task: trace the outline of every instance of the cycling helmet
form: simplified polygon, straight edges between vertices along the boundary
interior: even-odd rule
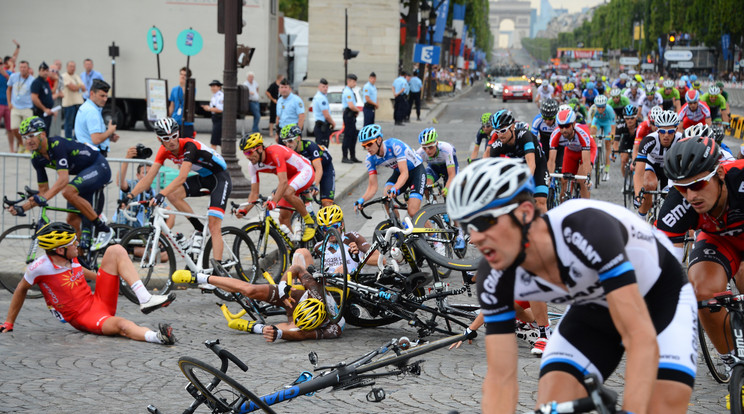
[[[565,84],[563,89],[565,90],[563,91],[569,91],[574,90],[575,86],[574,83],[570,82],[569,82]]]
[[[605,107],[608,101],[607,97],[604,95],[599,95],[595,98],[594,103],[595,105],[599,107]]]
[[[325,321],[327,313],[324,303],[315,298],[307,298],[299,303],[293,311],[293,319],[296,326],[304,331],[310,331],[316,329]]]
[[[499,158],[482,159],[474,162],[456,175],[451,185],[446,203],[449,216],[455,220],[462,220],[489,209],[501,207],[507,204],[517,195],[523,192],[534,193],[535,185],[528,166],[521,159]]]
[[[337,205],[333,204],[333,205],[323,207],[317,211],[317,221],[318,225],[323,226],[329,226],[341,222],[343,219],[343,212],[341,208]]]
[[[696,90],[700,90],[701,86],[701,85],[700,81],[694,81],[692,84],[692,88]]]
[[[76,232],[72,226],[63,222],[50,222],[36,232],[35,237],[37,239],[39,247],[45,250],[51,250],[68,245],[74,241],[76,237]]]
[[[281,129],[280,134],[280,139],[283,140],[288,139],[292,139],[301,136],[302,130],[295,124],[288,124]]]
[[[629,104],[624,107],[623,112],[623,116],[626,117],[636,117],[638,114],[638,108],[631,104]]]
[[[553,98],[549,98],[541,102],[540,111],[542,118],[555,118],[558,111],[558,104]]]
[[[622,72],[619,76],[620,79],[623,80],[628,80],[628,78],[629,78],[627,74],[623,73]]]
[[[595,82],[596,80],[596,76],[592,74],[592,75],[589,76],[589,81],[591,82]]]
[[[635,79],[638,83],[642,83],[643,82],[643,78],[642,75],[638,74],[637,73],[634,77]]]
[[[715,84],[718,88],[723,89],[724,87],[724,83],[721,81],[717,81]]]
[[[675,126],[675,127],[679,124],[679,120],[678,116],[675,112],[671,111],[663,111],[660,115],[654,118],[654,122],[657,127],[664,127]]]
[[[556,121],[559,126],[563,125],[567,125],[575,123],[577,118],[575,113],[571,108],[565,109],[558,112],[557,116]]]
[[[663,113],[663,109],[662,107],[657,105],[652,108],[651,109],[648,115],[649,120],[653,123],[657,117]]]
[[[648,95],[653,95],[655,92],[656,87],[653,83],[649,82],[650,83],[645,84],[645,88],[647,96]]]
[[[580,102],[578,97],[574,97],[570,99],[569,102],[570,105],[575,106],[579,104],[579,102]]]
[[[481,117],[481,123],[483,127],[485,127],[490,126],[490,118],[492,114],[493,113],[483,113]]]
[[[375,139],[379,137],[382,137],[382,133],[380,125],[375,124],[371,124],[366,126],[359,132],[358,136],[358,140],[361,144]]]
[[[637,81],[633,80],[632,79],[629,83],[629,87],[632,88],[638,88],[639,85]]]
[[[697,80],[697,76],[694,74],[693,74],[689,76],[689,80],[692,82],[698,81]]]
[[[683,88],[685,88],[687,85],[686,81],[682,79],[678,81],[678,87]]]
[[[154,133],[158,136],[169,136],[179,131],[179,127],[178,123],[174,118],[168,117],[169,118],[164,118],[157,121],[155,123],[153,126]]]
[[[20,135],[25,135],[41,131],[45,131],[46,128],[45,123],[40,117],[36,116],[32,116],[23,120],[19,127],[19,131]]]
[[[697,124],[684,129],[684,137],[688,138],[697,137],[711,137],[711,128],[706,124]]]
[[[682,75],[680,78],[680,80],[685,82],[689,81],[689,77],[686,75]]]
[[[429,145],[437,142],[438,135],[434,127],[430,128],[427,128],[422,131],[421,132],[418,137],[419,144],[423,146],[424,145]]]
[[[514,117],[511,111],[507,110],[500,110],[492,115],[491,120],[491,125],[495,130],[499,130],[511,126],[515,121]]]
[[[711,172],[717,167],[720,157],[720,150],[714,139],[707,137],[692,137],[682,139],[672,146],[667,151],[664,157],[664,172],[669,179],[676,181],[692,177],[704,172]]]
[[[606,80],[607,82],[607,78],[604,74],[601,78],[601,81],[605,82]]]
[[[708,90],[708,94],[711,95],[719,95],[721,92],[720,88],[716,86],[711,86]]]
[[[664,80],[662,85],[663,85],[664,88],[673,88],[674,86],[674,81],[670,79],[666,79],[668,80]]]
[[[610,96],[612,97],[616,97],[621,95],[622,93],[622,91],[618,88],[612,88],[610,92]]]
[[[691,103],[698,102],[700,97],[700,95],[698,91],[694,89],[693,89],[686,91],[685,98],[686,102]]]
[[[591,81],[586,84],[586,89],[590,89],[590,90],[595,88],[595,83]]]
[[[243,151],[256,147],[259,145],[263,145],[263,137],[260,133],[256,132],[249,135],[244,135],[241,140],[239,144],[240,149]]]
[[[711,128],[711,134],[710,136],[715,140],[718,145],[720,145],[725,135],[724,128],[722,125],[713,125]]]

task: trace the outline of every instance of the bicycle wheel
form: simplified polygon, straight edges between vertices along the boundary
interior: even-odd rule
[[[256,270],[254,262],[254,256],[255,250],[251,241],[248,237],[245,232],[236,227],[227,226],[222,228],[223,251],[222,258],[225,263],[223,267],[228,274],[219,276],[227,276],[248,282],[254,279]],[[212,237],[205,243],[202,267],[204,269],[212,268],[210,261],[212,250]],[[227,301],[231,301],[235,299],[233,294],[218,288],[213,293],[220,298]]]
[[[422,232],[414,242],[418,250],[425,256],[438,265],[452,270],[471,271],[476,270],[480,259],[480,255],[477,249],[466,241],[461,253],[456,255],[450,255],[454,250],[454,244],[459,231],[451,221],[446,211],[446,205],[441,204],[423,206],[414,217],[414,228],[425,228],[425,223],[430,222],[431,233]],[[444,255],[436,250],[435,242],[441,243],[445,248]]]
[[[370,328],[383,326],[393,324],[402,318],[390,312],[373,301],[352,291],[347,300],[347,308],[344,314],[345,321],[350,325],[365,328]]]
[[[326,232],[322,243],[320,259],[320,268],[324,275],[321,279],[321,289],[323,296],[323,301],[329,314],[328,319],[331,324],[337,323],[343,316],[347,302],[348,292],[347,288],[348,284],[348,273],[345,248],[343,244],[343,240],[339,231],[334,228],[329,228]],[[328,274],[340,273],[343,281],[336,281],[341,292],[332,294],[327,288],[329,287],[327,277],[333,277]],[[326,249],[333,249],[334,247],[339,251],[340,255],[341,263],[330,263],[326,262]],[[331,295],[335,303],[329,303],[327,295]],[[341,270],[337,270],[340,266]]]
[[[213,411],[217,413],[240,412],[240,407],[244,402],[251,405],[245,409],[260,409],[267,413],[276,413],[257,396],[225,373],[199,360],[188,357],[181,357],[178,362],[179,367],[191,384],[207,399],[207,403]]]
[[[547,201],[547,206],[548,210],[558,206],[560,204],[559,199],[559,190],[556,186],[554,182],[553,182],[549,188],[548,196]]]
[[[2,270],[0,270],[0,284],[11,293],[14,293],[17,286],[23,277],[25,273],[27,265],[34,261],[39,256],[45,254],[42,249],[38,248],[38,244],[33,237],[35,233],[35,226],[31,224],[22,224],[11,227],[0,236],[0,263],[2,263]],[[38,285],[34,285],[28,290],[26,298],[39,298],[43,296]]]
[[[101,261],[108,247],[114,244],[121,244],[121,241],[128,232],[134,229],[131,225],[113,223],[108,225],[114,232],[114,236],[109,244],[103,249],[95,251],[88,251],[83,257],[79,257],[80,263],[93,270],[98,270],[100,267]]]
[[[626,173],[624,179],[623,193],[624,195],[624,204],[626,208],[632,208],[633,204],[634,191],[633,186],[633,178],[630,169],[626,169]]]
[[[142,282],[152,294],[167,295],[173,287],[171,276],[176,270],[176,258],[170,242],[161,234],[156,246],[154,241],[155,231],[152,227],[141,227],[128,232],[121,241],[121,246],[125,248]],[[128,284],[121,278],[120,292],[134,303],[139,303],[136,295]]]
[[[262,221],[261,223],[250,223],[242,228],[255,247],[257,253],[257,257],[253,263],[257,265],[257,270],[250,282],[254,284],[268,282],[261,276],[265,270],[270,274],[275,281],[279,281],[284,273],[288,269],[290,261],[290,252],[283,238],[275,228],[269,227],[268,238],[265,232],[265,225]]]
[[[742,414],[744,411],[744,401],[741,400],[744,398],[744,366],[740,365],[735,365],[733,369],[728,387],[729,391],[730,409],[730,413],[735,414]]]
[[[603,164],[604,160],[603,147],[604,145],[602,140],[597,142],[597,146],[596,161],[594,165],[595,175],[595,184],[597,188],[600,186],[601,178],[602,173],[604,168]]]
[[[711,375],[716,382],[721,383],[728,383],[730,378],[725,366],[712,342],[709,339],[701,324],[698,321],[698,327],[699,347],[706,365]]]

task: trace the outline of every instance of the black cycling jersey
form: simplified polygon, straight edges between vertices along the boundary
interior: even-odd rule
[[[491,148],[491,157],[498,157],[502,156],[512,158],[524,158],[526,153],[535,153],[536,164],[546,162],[544,153],[539,141],[532,133],[529,125],[523,122],[517,122],[513,131],[514,139],[512,145],[505,145],[497,138]]]
[[[45,158],[38,150],[34,151],[31,158],[31,163],[37,173],[38,184],[48,183],[48,178],[45,168],[50,168],[56,170],[68,170],[70,175],[77,175],[82,171],[95,163],[100,154],[97,149],[87,144],[78,141],[72,138],[54,137],[47,138],[49,159]]]
[[[305,140],[300,140],[296,152],[303,156],[312,162],[317,158],[321,158],[321,164],[324,171],[328,171],[333,168],[332,158],[326,147],[320,146],[314,142]]]
[[[480,146],[483,141],[485,140],[486,144],[488,142],[490,138],[490,134],[484,132],[482,127],[480,128],[476,134],[475,141],[475,145]]]
[[[620,142],[619,151],[632,150],[635,138],[636,132],[638,128],[638,122],[632,130],[629,129],[623,118],[622,122],[617,124],[616,129],[616,136],[615,140]]]

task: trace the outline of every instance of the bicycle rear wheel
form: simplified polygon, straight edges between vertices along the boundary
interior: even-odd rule
[[[155,247],[155,230],[151,227],[141,227],[128,232],[121,241],[121,245],[125,248],[129,257],[138,273],[140,279],[151,294],[167,295],[174,286],[170,276],[176,271],[176,258],[170,242],[161,234]],[[136,295],[125,281],[121,279],[120,292],[134,303],[139,303]]]
[[[27,266],[37,258],[45,254],[33,237],[35,233],[35,226],[31,224],[22,224],[11,227],[0,236],[0,263],[2,263],[0,271],[0,283],[9,293],[14,293],[17,286],[23,277]],[[42,297],[41,289],[36,285],[34,285],[28,290],[26,298],[38,298]]]
[[[730,411],[733,414],[742,414],[744,411],[744,402],[742,401],[744,397],[744,366],[740,365],[735,365],[733,369],[728,387],[729,391]]]
[[[260,409],[267,413],[276,413],[257,396],[225,373],[212,366],[194,358],[182,357],[178,360],[179,367],[191,384],[207,399],[207,403],[214,412],[218,413],[241,412],[241,407],[244,403],[249,405],[245,409]]]
[[[348,294],[348,272],[346,254],[342,236],[339,231],[334,228],[329,228],[325,233],[321,249],[320,262],[320,268],[324,275],[321,279],[321,284],[323,296],[322,300],[326,306],[328,313],[328,319],[331,324],[335,324],[342,318],[346,307]],[[329,285],[326,279],[335,273],[339,273],[344,281],[337,281],[339,292],[334,292],[328,289]],[[334,262],[330,263],[326,262],[326,252],[335,246],[338,251],[341,263]],[[329,302],[327,296],[329,293],[335,302],[335,305]],[[340,271],[335,270],[340,267]]]
[[[262,276],[264,271],[268,272],[275,281],[279,281],[288,268],[290,263],[290,252],[284,239],[275,228],[270,227],[267,236],[265,232],[265,222],[257,223],[254,222],[247,225],[242,228],[255,247],[258,256],[252,262],[258,267],[250,282],[254,284],[261,283],[268,283]],[[235,254],[243,257],[245,253],[235,252]]]
[[[626,173],[624,179],[623,193],[624,195],[624,204],[626,208],[631,208],[633,205],[634,190],[633,187],[633,178],[631,170],[628,168],[626,168]]]
[[[728,383],[730,378],[730,374],[726,372],[726,368],[717,351],[708,337],[701,324],[698,321],[698,329],[699,345],[700,351],[711,375],[716,382],[721,383]]]
[[[222,266],[228,274],[218,276],[228,276],[232,278],[249,282],[254,279],[257,268],[254,262],[255,251],[253,244],[244,231],[236,227],[227,226],[222,228],[223,251],[222,261],[226,263]],[[212,255],[213,239],[211,236],[206,243],[204,249],[202,268],[207,269],[212,268],[210,261]],[[235,299],[233,294],[218,288],[213,293],[220,298],[227,301],[231,301]]]
[[[446,213],[446,204],[424,205],[415,216],[413,223],[415,228],[426,228],[425,223],[430,222],[431,233],[421,232],[414,243],[418,250],[425,256],[438,265],[452,270],[471,271],[476,270],[480,257],[478,250],[465,239],[465,247],[461,249],[453,249],[459,232]],[[442,254],[437,251],[438,246],[434,243],[441,243],[444,248]],[[454,254],[455,250],[459,250],[458,254]],[[461,238],[466,236],[462,233]]]
[[[604,145],[603,140],[597,141],[597,147],[596,160],[594,164],[595,168],[594,167],[595,173],[595,187],[599,188],[601,180],[601,176],[604,169]]]
[[[347,307],[344,317],[346,322],[350,325],[365,328],[371,328],[389,325],[398,321],[402,318],[394,315],[372,301],[353,292],[349,295]]]

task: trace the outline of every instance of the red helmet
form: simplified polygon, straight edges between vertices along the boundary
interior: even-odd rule
[[[558,112],[556,119],[558,125],[567,125],[575,123],[576,119],[576,113],[571,109],[565,109]]]
[[[686,92],[685,97],[686,102],[690,103],[699,101],[700,97],[699,91],[694,89],[691,89]]]

